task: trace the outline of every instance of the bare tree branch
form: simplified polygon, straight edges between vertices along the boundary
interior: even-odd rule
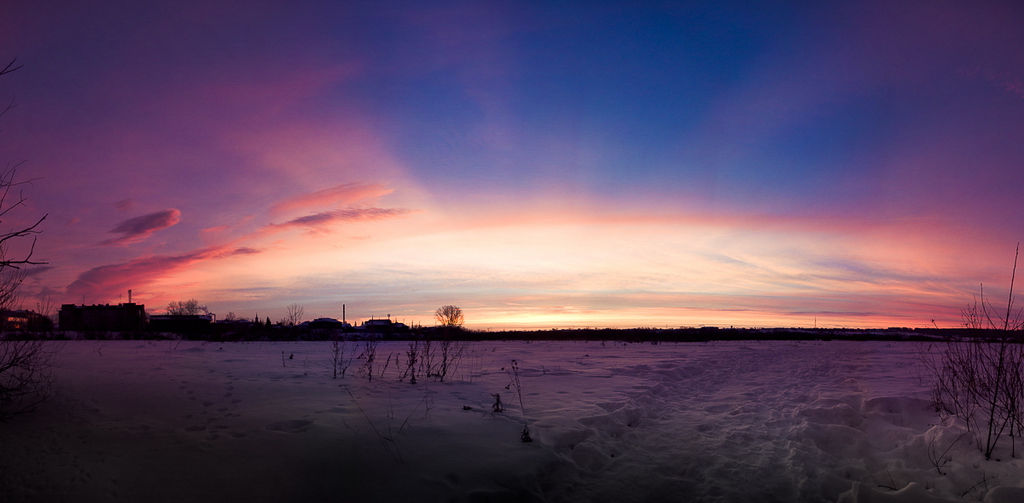
[[[63,344],[59,342],[17,337],[0,323],[0,421],[6,421],[19,414],[33,410],[35,406],[49,398],[53,379],[53,364]],[[35,251],[36,235],[41,232],[40,225],[46,219],[45,215],[30,225],[18,226],[7,232],[0,232],[0,312],[8,311],[18,307],[18,290],[26,276],[19,266],[46,263],[32,260]],[[25,206],[26,198],[21,191],[17,191],[17,200],[12,203],[8,198],[15,187],[30,183],[34,180],[16,181],[18,163],[0,171],[0,218],[7,216],[14,208]],[[10,247],[12,243],[31,236],[32,240],[27,251],[12,257]],[[22,67],[14,59],[0,71],[0,75],[5,75]],[[15,104],[13,100],[0,111],[0,117],[13,108]]]
[[[12,72],[21,68],[24,65],[19,65],[16,67],[11,68],[16,62],[18,58],[14,58],[10,63],[8,63],[4,69],[0,71],[0,75],[4,75]]]

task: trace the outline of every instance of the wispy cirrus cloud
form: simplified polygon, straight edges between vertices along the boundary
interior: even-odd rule
[[[321,212],[295,218],[282,223],[264,225],[259,231],[234,240],[229,244],[212,246],[176,255],[154,255],[137,258],[126,262],[95,267],[80,274],[65,290],[68,295],[96,299],[109,298],[113,293],[124,291],[130,288],[138,289],[206,261],[261,253],[260,249],[240,244],[247,239],[255,238],[262,234],[282,232],[294,228],[305,229],[311,232],[325,232],[330,225],[338,223],[382,220],[401,217],[415,212],[409,209],[366,207],[362,208],[350,208]],[[124,235],[101,244],[125,244],[143,240],[154,232],[175,225],[180,219],[180,212],[176,210],[166,210],[123,221],[113,231]],[[351,187],[351,191],[338,190],[293,202],[291,208],[297,208],[314,204],[318,201],[341,201],[348,197],[341,193],[382,193],[381,189],[369,189],[365,186]]]
[[[147,256],[121,263],[98,266],[84,272],[66,288],[66,294],[88,298],[109,298],[113,293],[133,288],[137,289],[205,261],[261,253],[259,249],[247,246],[239,246],[239,241],[258,236],[261,231],[241,239],[234,240],[232,244],[213,246],[175,255],[159,255]],[[337,223],[382,220],[401,217],[414,212],[409,209],[368,207],[364,208],[349,208],[316,213],[292,219],[279,224],[270,224],[261,228],[262,233],[275,233],[295,228],[306,229],[312,232],[324,232],[328,226]],[[167,210],[123,221],[113,231],[124,235],[103,244],[123,244],[140,241],[156,231],[176,224],[180,218],[179,210]]]
[[[285,230],[289,228],[305,228],[312,231],[323,231],[328,226],[335,223],[380,220],[402,217],[411,214],[412,210],[397,208],[386,208],[370,207],[368,208],[351,208],[322,212],[299,217],[280,224],[270,224],[264,227],[265,230]]]
[[[136,202],[132,199],[124,199],[119,201],[115,203],[115,207],[120,211],[127,211],[132,209],[136,206]]]
[[[394,189],[390,189],[378,184],[347,183],[314,192],[297,195],[278,203],[271,207],[271,213],[280,213],[295,209],[344,205],[363,200],[377,198],[392,193]]]
[[[42,266],[38,267],[35,267],[23,269],[22,272],[26,277],[38,276],[56,268],[56,266]]]
[[[176,209],[168,209],[125,220],[109,232],[122,235],[118,237],[101,242],[101,246],[118,245],[125,245],[139,242],[145,240],[154,232],[173,226],[180,222],[181,212]]]
[[[140,288],[161,278],[180,271],[196,263],[235,256],[257,254],[260,250],[244,247],[217,246],[209,247],[178,255],[161,255],[142,257],[124,263],[99,266],[84,272],[66,288],[67,294],[87,298],[110,298],[113,293],[124,291],[130,288]]]

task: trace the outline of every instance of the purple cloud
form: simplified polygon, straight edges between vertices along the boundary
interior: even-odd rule
[[[56,268],[56,266],[43,266],[39,267],[35,267],[23,269],[23,274],[27,277],[36,276]]]
[[[154,232],[167,228],[179,223],[181,212],[176,209],[169,209],[125,220],[112,230],[111,233],[122,234],[122,236],[104,241],[99,244],[105,246],[112,245],[127,245],[145,240]]]
[[[218,258],[222,257],[244,255],[249,255],[261,253],[261,250],[249,247],[240,247],[235,249],[218,256]]]
[[[411,210],[396,208],[372,208],[353,208],[323,212],[296,218],[281,224],[271,224],[266,227],[281,230],[291,227],[301,227],[313,230],[320,230],[327,225],[338,222],[345,222],[388,219],[404,216],[412,212]]]
[[[134,208],[137,205],[133,199],[124,199],[115,203],[115,207],[120,211],[128,211]]]

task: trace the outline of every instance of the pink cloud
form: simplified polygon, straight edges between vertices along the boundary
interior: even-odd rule
[[[122,234],[122,236],[104,241],[99,245],[127,245],[145,240],[154,232],[173,226],[180,222],[180,211],[176,209],[169,209],[125,220],[112,230],[111,233]]]
[[[209,234],[215,235],[217,234],[221,234],[225,232],[230,228],[226,225],[219,225],[221,226],[216,226],[208,228],[202,229],[201,231],[204,235]]]
[[[142,288],[160,279],[179,272],[197,263],[235,256],[258,254],[260,249],[230,244],[209,247],[177,255],[160,255],[141,257],[124,263],[99,266],[84,272],[65,289],[68,295],[90,298],[108,298],[116,292]],[[304,228],[314,231],[321,231],[333,223],[380,220],[400,217],[413,212],[407,209],[370,207],[366,208],[351,208],[317,213],[293,219],[283,223],[264,226],[261,230],[275,232],[286,230],[290,228]],[[119,232],[125,235],[108,242],[120,244],[141,240],[153,232],[177,223],[180,213],[176,210],[167,210],[123,221],[112,232]],[[383,189],[358,186],[353,186],[347,191],[336,188],[314,197],[315,193],[306,198],[298,198],[293,207],[301,207],[304,200],[312,205],[315,201],[338,200],[346,194],[356,198],[358,194],[379,193]],[[210,228],[210,232],[217,232],[218,228]]]
[[[362,200],[375,198],[389,194],[394,191],[377,184],[348,183],[315,192],[297,195],[276,204],[271,209],[271,213],[279,213],[291,210],[303,208],[331,206],[336,206],[344,204],[349,204]]]
[[[226,236],[237,231],[251,223],[254,219],[256,215],[245,215],[232,222],[201,229],[200,232],[204,240],[213,240],[219,237]]]
[[[180,255],[168,256],[151,256],[138,258],[125,263],[100,266],[84,272],[66,288],[67,295],[80,296],[87,298],[108,298],[116,292],[121,292],[131,288],[137,289],[181,270],[196,263],[235,256],[259,253],[255,248],[234,248],[226,246],[219,246],[205,248]]]

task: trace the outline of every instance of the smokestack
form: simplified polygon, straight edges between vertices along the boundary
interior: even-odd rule
[[[343,305],[343,323],[345,323],[346,313],[346,307],[344,303]]]
[[[132,291],[130,288],[128,291],[128,302],[129,304],[132,303]]]

